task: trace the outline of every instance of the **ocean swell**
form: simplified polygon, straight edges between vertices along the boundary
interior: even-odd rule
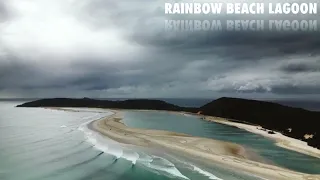
[[[134,150],[127,146],[119,143],[101,135],[101,134],[92,130],[88,128],[88,124],[92,123],[92,119],[91,121],[83,124],[78,128],[81,131],[85,134],[85,139],[90,143],[97,149],[107,154],[112,155],[118,159],[121,158],[131,162],[134,165],[138,164],[151,170],[156,170],[154,171],[160,172],[165,175],[177,177],[189,180],[189,178],[183,175],[175,166],[175,165],[168,160],[161,157],[146,154],[146,153]]]

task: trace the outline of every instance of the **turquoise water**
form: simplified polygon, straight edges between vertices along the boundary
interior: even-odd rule
[[[165,112],[149,112],[127,111],[125,113],[124,123],[130,127],[152,129],[165,130],[189,134],[195,136],[210,138],[237,143],[248,147],[260,155],[267,160],[267,163],[279,165],[279,166],[301,172],[313,174],[320,174],[320,159],[292,151],[284,149],[275,145],[273,141],[259,135],[253,134],[241,129],[216,123],[200,120],[199,117],[187,115],[181,115]]]
[[[81,112],[69,112],[45,109],[23,108],[14,108],[20,102],[0,102],[0,179],[3,180],[176,180],[180,179],[203,180],[217,180],[221,179],[228,180],[258,180],[259,178],[251,177],[218,165],[205,165],[195,161],[181,157],[174,156],[168,152],[164,152],[151,149],[143,149],[126,145],[120,144],[102,137],[86,128],[86,123],[91,121],[111,114],[110,112],[101,110],[81,109]],[[132,119],[127,113],[128,120],[137,118],[140,114],[132,114]],[[168,118],[175,118],[175,116],[168,116]]]

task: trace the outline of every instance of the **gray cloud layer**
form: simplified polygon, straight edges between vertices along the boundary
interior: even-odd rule
[[[209,31],[187,32],[168,32],[164,30],[164,19],[186,19],[191,18],[186,16],[166,16],[163,12],[163,1],[148,1],[144,0],[128,1],[95,0],[65,1],[61,0],[53,1],[43,1],[39,0],[27,1],[14,0],[0,2],[0,97],[47,97],[66,96],[81,97],[85,96],[100,97],[215,97],[227,95],[232,96],[281,98],[282,97],[317,97],[320,92],[320,63],[319,59],[320,39],[317,32],[231,32],[223,31],[215,32]],[[273,17],[258,16],[262,19],[270,19]],[[301,19],[318,18],[314,17],[300,17]],[[212,17],[195,17],[199,19]],[[227,17],[221,16],[223,21]]]

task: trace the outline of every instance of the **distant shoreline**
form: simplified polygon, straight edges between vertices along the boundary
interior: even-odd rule
[[[175,105],[162,100],[150,99],[138,99],[114,101],[106,100],[97,100],[88,98],[76,99],[65,98],[43,99],[29,102],[16,106],[19,107],[82,107],[93,108],[116,109],[123,109],[132,110],[136,109],[143,110],[145,109],[150,110],[185,112],[208,116],[219,117],[226,119],[236,119],[242,123],[247,122],[254,125],[259,125],[266,129],[279,132],[287,136],[304,141],[310,146],[320,149],[320,138],[318,125],[318,121],[320,118],[320,112],[310,111],[300,108],[296,108],[282,105],[277,103],[237,98],[223,97],[212,101],[198,108],[186,107]]]
[[[228,143],[211,139],[201,138],[173,132],[155,130],[131,128],[124,125],[121,121],[122,117],[121,110],[112,110],[115,114],[106,117],[102,119],[93,121],[88,125],[91,129],[96,131],[107,137],[122,143],[146,147],[156,147],[168,149],[205,160],[209,160],[218,163],[227,167],[231,167],[248,173],[252,173],[264,178],[282,180],[293,179],[291,180],[306,179],[315,180],[320,179],[320,175],[311,175],[297,172],[270,165],[257,162],[250,160],[250,154],[247,154],[243,147],[232,143]]]
[[[265,128],[260,127],[262,126],[257,125],[253,125],[242,123],[241,121],[237,122],[230,121],[226,119],[217,117],[209,116],[204,116],[204,120],[208,121],[222,124],[236,127],[247,131],[256,134],[261,135],[270,139],[274,140],[276,145],[283,148],[287,149],[304,154],[318,158],[320,158],[320,150],[311,146],[309,146],[306,142],[286,136],[278,132],[271,130],[267,130],[269,129],[261,130]],[[271,131],[275,134],[269,134],[268,131]]]

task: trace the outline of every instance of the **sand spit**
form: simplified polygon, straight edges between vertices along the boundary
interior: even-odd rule
[[[211,139],[195,137],[183,134],[165,131],[140,129],[130,128],[121,123],[121,119],[122,117],[121,112],[113,110],[114,114],[103,119],[97,120],[90,123],[89,127],[93,130],[97,131],[110,138],[119,142],[134,145],[147,147],[167,149],[195,157],[218,164],[245,172],[257,175],[257,176],[272,180],[299,180],[303,179],[310,180],[320,180],[320,175],[312,175],[296,172],[271,165],[256,162],[252,160],[253,157],[241,146],[236,144],[219,141]]]

